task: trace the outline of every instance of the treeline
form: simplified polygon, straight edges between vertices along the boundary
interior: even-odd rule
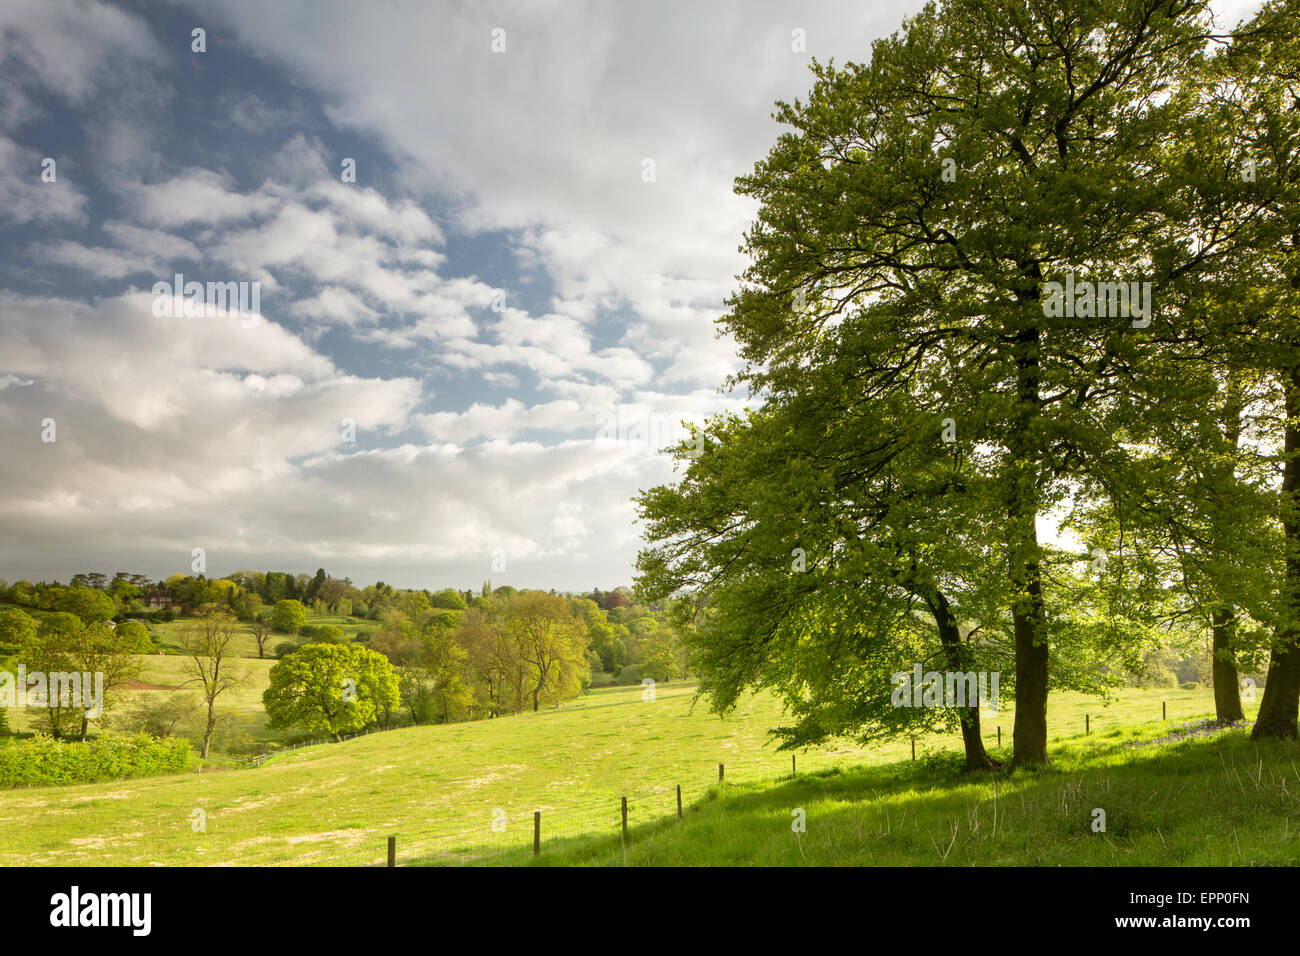
[[[381,614],[381,627],[369,636],[368,647],[385,655],[399,671],[403,704],[415,722],[443,722],[520,712],[558,704],[590,686],[593,674],[605,673],[624,683],[673,680],[686,675],[685,648],[663,613],[623,602],[606,612],[590,597],[578,597],[504,587],[485,591],[468,606],[450,609],[436,606],[420,592],[408,592],[400,603]]]
[[[663,682],[687,676],[684,646],[665,606],[638,604],[628,588],[574,595],[483,585],[479,591],[397,589],[381,581],[360,589],[319,569],[315,575],[244,571],[221,578],[177,574],[156,583],[138,574],[78,574],[69,582],[0,584],[0,597],[15,606],[0,608],[0,665],[44,672],[104,672],[104,712],[120,700],[120,690],[141,673],[140,656],[164,649],[143,621],[177,621],[165,651],[189,657],[185,673],[207,703],[202,756],[208,756],[221,695],[234,685],[213,683],[211,674],[229,675],[239,632],[251,635],[260,658],[271,652],[287,665],[272,670],[274,692],[265,699],[274,726],[335,734],[392,724],[399,710],[417,724],[477,719],[556,705],[596,683],[638,683],[648,678]],[[165,736],[196,713],[190,695],[178,694],[144,702],[126,720],[130,728]],[[43,726],[53,738],[87,737],[93,721],[80,710],[52,699],[43,710]],[[336,683],[347,679],[363,691],[346,707],[336,706]],[[0,734],[8,731],[5,709],[0,707]],[[389,700],[388,667],[395,697]],[[301,698],[323,702],[305,707]]]

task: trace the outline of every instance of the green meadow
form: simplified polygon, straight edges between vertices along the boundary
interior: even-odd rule
[[[0,865],[380,865],[389,835],[396,835],[400,864],[532,863],[533,811],[542,811],[542,863],[661,864],[1275,862],[1294,859],[1292,793],[1300,794],[1294,762],[1258,752],[1239,730],[1208,748],[1204,741],[1127,745],[1168,735],[1177,726],[1214,710],[1209,690],[1127,690],[1109,705],[1075,694],[1054,694],[1049,716],[1055,732],[1051,769],[983,780],[957,772],[958,738],[922,738],[913,762],[908,739],[868,748],[848,744],[797,754],[797,775],[792,780],[790,754],[776,752],[766,732],[781,721],[780,706],[768,696],[751,696],[726,720],[710,713],[690,683],[659,685],[654,701],[643,700],[641,687],[595,689],[559,709],[475,722],[397,730],[281,753],[259,767],[218,766],[177,776],[0,793]],[[984,726],[992,749],[1000,723],[1007,753],[1014,714],[1006,709]],[[1108,831],[1094,834],[1089,826],[1093,808],[1108,808]],[[251,686],[233,701],[251,719],[258,691]],[[795,807],[806,811],[806,834],[790,830]],[[620,837],[620,807],[628,797],[629,839]],[[176,659],[158,658],[149,665],[160,679]],[[677,822],[676,786],[681,785],[685,818]],[[1295,745],[1270,744],[1294,756]]]

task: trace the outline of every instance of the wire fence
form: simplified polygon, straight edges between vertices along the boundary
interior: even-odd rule
[[[879,755],[873,748],[847,746],[798,752],[745,757],[733,751],[715,766],[701,764],[676,780],[623,790],[607,789],[580,802],[562,802],[512,810],[485,807],[467,814],[461,826],[447,826],[446,822],[423,824],[409,820],[398,822],[388,840],[386,863],[390,866],[482,863],[541,854],[547,846],[569,841],[626,835],[631,828],[670,823],[681,817],[713,788],[731,783],[751,783],[795,779],[801,775],[841,767],[851,758],[860,760]],[[988,745],[1002,746],[1002,725],[990,722],[980,729]],[[1084,712],[1074,732],[1087,736],[1096,730],[1094,716]],[[376,864],[384,865],[383,845],[376,845]],[[910,740],[911,759],[918,759],[917,738]],[[1161,703],[1160,721],[1168,720],[1166,705]],[[935,750],[923,747],[922,754]]]
[[[771,754],[746,758],[733,752],[720,764],[701,764],[676,780],[622,790],[605,788],[597,796],[588,792],[582,801],[567,801],[514,809],[484,806],[467,814],[459,827],[436,822],[422,825],[414,821],[402,821],[388,839],[388,865],[424,865],[480,863],[501,857],[540,854],[547,846],[571,840],[611,837],[651,824],[667,824],[683,816],[713,788],[731,783],[750,783],[788,779],[804,774],[842,766],[847,758],[865,759],[871,752],[865,748],[849,747],[792,754]],[[377,844],[375,862],[382,865],[384,848]]]

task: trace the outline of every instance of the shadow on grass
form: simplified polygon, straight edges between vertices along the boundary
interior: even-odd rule
[[[958,755],[939,755],[923,760],[802,774],[765,783],[716,785],[679,820],[669,816],[631,826],[626,842],[620,834],[548,839],[534,858],[531,845],[489,855],[427,854],[403,865],[647,865],[654,866],[829,865],[1073,865],[1078,866],[1293,865],[1300,861],[1300,841],[1290,819],[1300,815],[1300,747],[1295,742],[1251,741],[1244,730],[1229,730],[1215,735],[1135,747],[1132,740],[1105,738],[1065,743],[1053,752],[1053,763],[1027,772],[964,774]]]

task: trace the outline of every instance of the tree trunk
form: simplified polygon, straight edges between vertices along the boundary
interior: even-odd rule
[[[1044,628],[1045,618],[1036,523],[1039,501],[1039,457],[1036,417],[1040,411],[1038,354],[1040,334],[1036,327],[1024,330],[1017,339],[1019,421],[1013,427],[1010,443],[1012,482],[1008,519],[1010,533],[1009,550],[1016,671],[1016,707],[1013,732],[1013,767],[1047,762],[1047,713],[1049,654]]]
[[[201,755],[204,760],[208,759],[210,751],[210,744],[215,725],[215,718],[213,702],[209,700],[207,720],[203,742]]]
[[[1293,739],[1297,738],[1297,719],[1300,708],[1300,648],[1297,644],[1300,628],[1297,616],[1300,611],[1300,515],[1296,512],[1300,504],[1300,367],[1290,369],[1283,377],[1287,420],[1285,428],[1285,465],[1280,497],[1285,559],[1282,593],[1282,618],[1275,633],[1266,682],[1256,722],[1252,731],[1252,739],[1271,737]]]
[[[964,673],[966,669],[966,649],[961,640],[959,628],[945,595],[935,590],[931,605],[947,664],[950,670]],[[965,753],[967,771],[991,771],[1000,766],[987,755],[980,730],[979,704],[977,700],[973,706],[957,707]]]
[[[1018,611],[1013,615],[1016,669],[1016,708],[1013,731],[1013,766],[1047,762],[1047,726],[1046,713],[1048,693],[1048,648],[1045,641],[1038,638],[1042,619],[1042,601],[1039,586],[1035,580],[1030,593],[1031,608],[1028,612]]]
[[[1212,670],[1217,720],[1221,723],[1235,723],[1243,719],[1238,672],[1232,648],[1236,624],[1235,614],[1231,609],[1223,608],[1214,612],[1212,623]]]

